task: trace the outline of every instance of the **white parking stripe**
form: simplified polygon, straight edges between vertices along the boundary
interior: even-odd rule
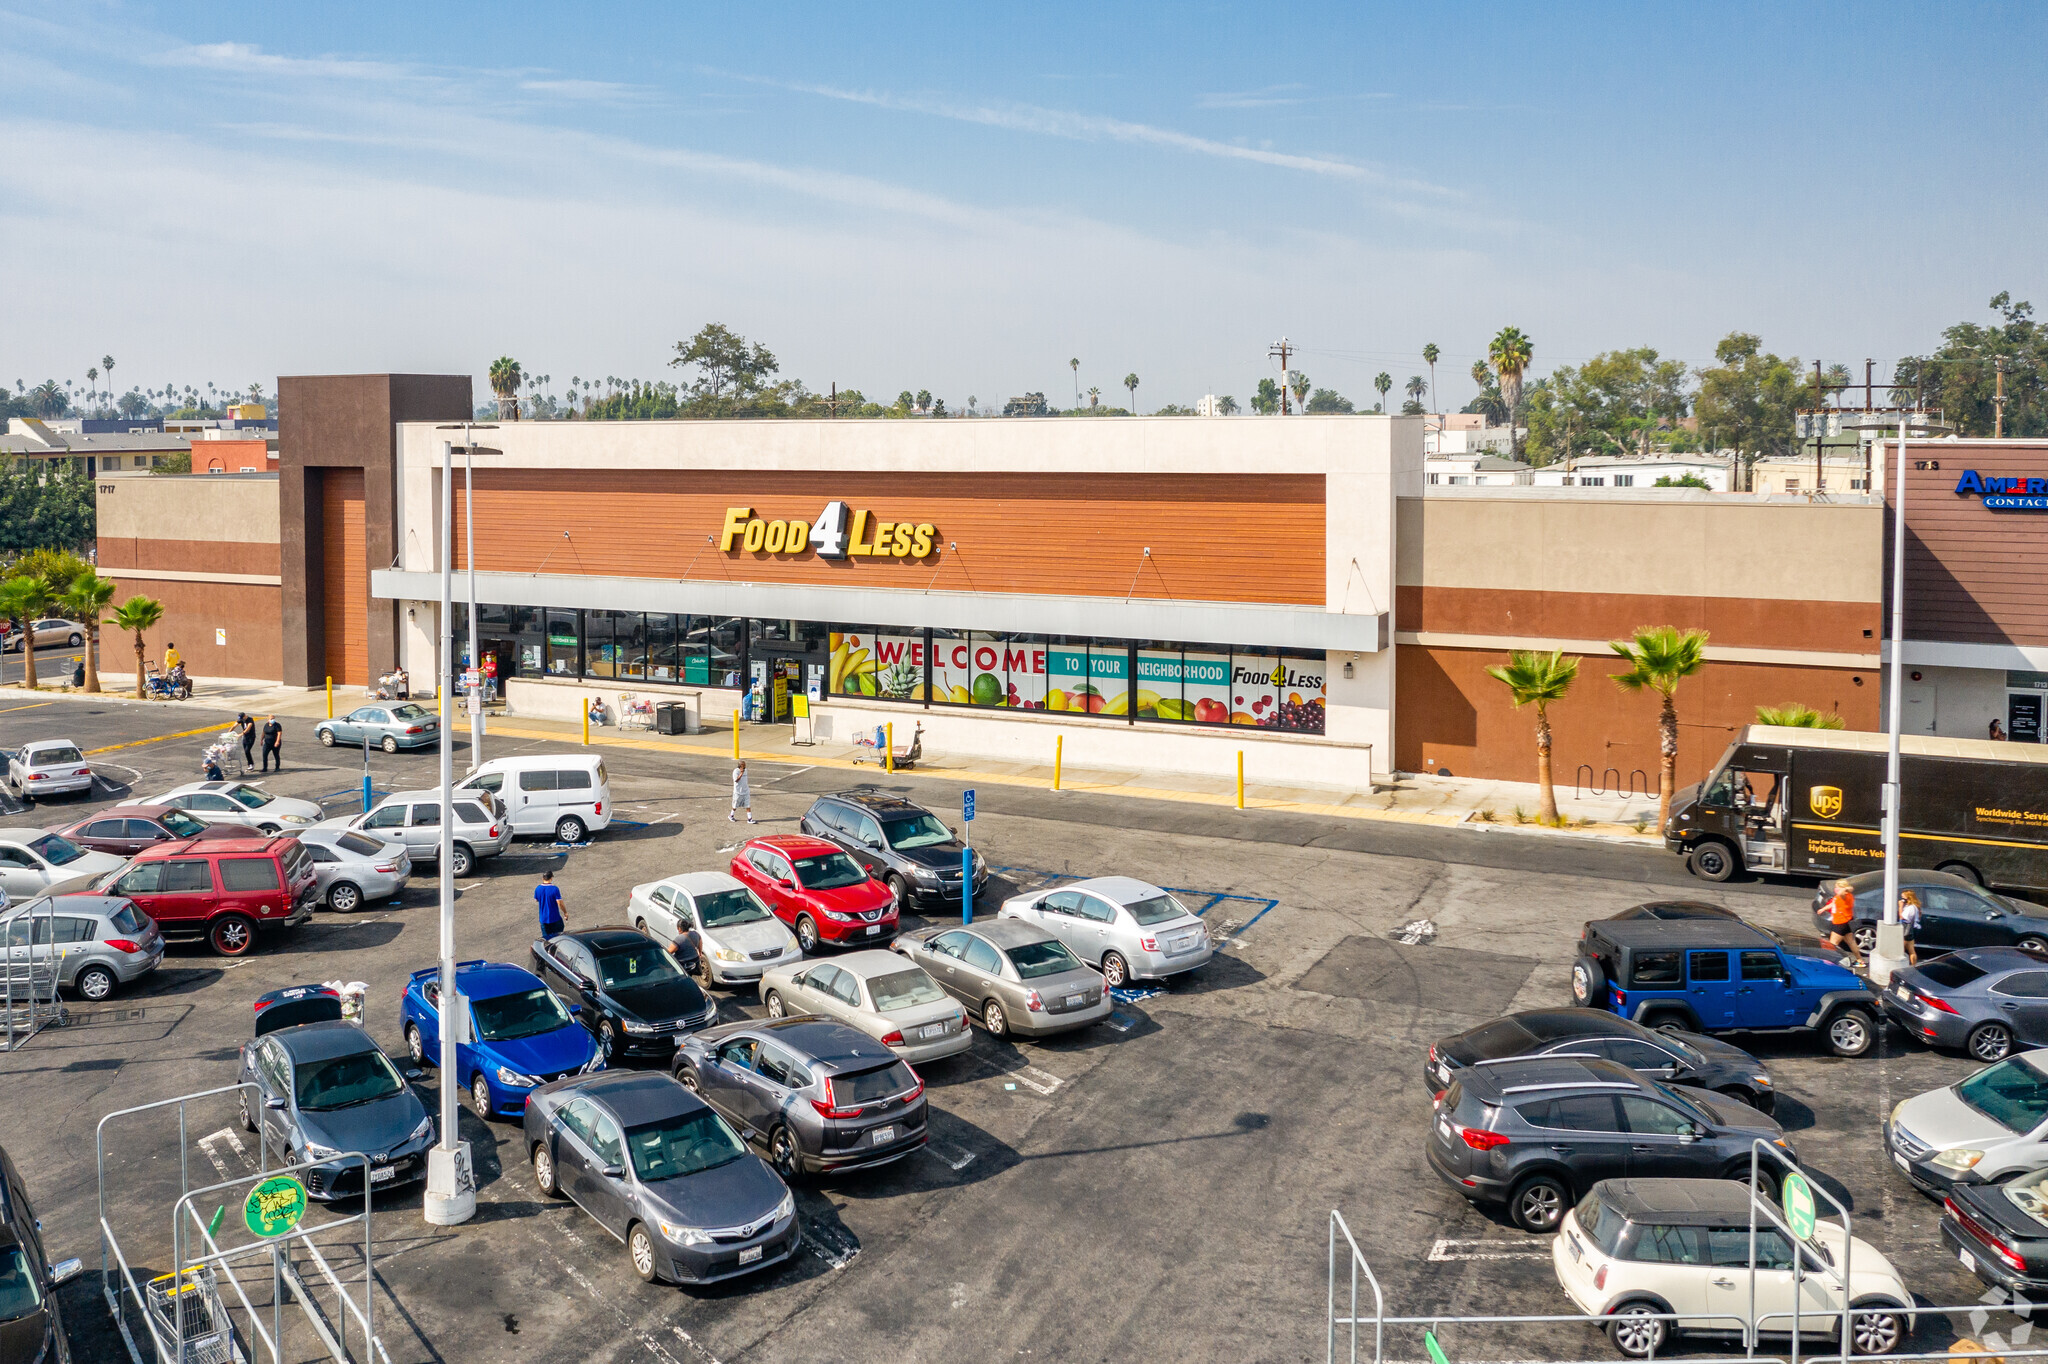
[[[1061,1078],[1032,1066],[1026,1066],[1020,1071],[1014,1073],[1014,1079],[1044,1096],[1051,1096],[1065,1081]]]
[[[1433,1244],[1426,1258],[1432,1262],[1526,1259],[1550,1259],[1551,1251],[1547,1240],[1533,1245],[1525,1241],[1469,1240],[1438,1238]]]
[[[927,1143],[924,1151],[957,1173],[976,1158],[975,1153],[937,1143]]]
[[[860,1246],[840,1229],[824,1225],[807,1216],[800,1216],[805,1247],[836,1270],[844,1269],[848,1263],[860,1253]]]
[[[235,1177],[228,1165],[216,1148],[216,1143],[223,1138],[234,1139],[230,1129],[224,1128],[198,1139],[195,1144],[217,1171],[222,1181],[227,1181]],[[241,1153],[244,1164],[248,1163],[246,1153]]]

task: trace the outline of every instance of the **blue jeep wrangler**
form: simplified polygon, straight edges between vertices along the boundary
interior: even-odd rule
[[[1702,1033],[1819,1029],[1834,1055],[1859,1056],[1871,1050],[1880,1026],[1875,995],[1863,979],[1836,961],[1786,950],[1775,937],[1737,919],[1605,919],[1587,923],[1570,979],[1574,1004],[1605,1009],[1651,1027],[1671,1027]]]

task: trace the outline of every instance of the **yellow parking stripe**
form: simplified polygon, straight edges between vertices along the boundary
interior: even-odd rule
[[[232,723],[205,727],[97,748],[85,750],[85,755],[90,756],[175,739],[221,732],[234,728]]]

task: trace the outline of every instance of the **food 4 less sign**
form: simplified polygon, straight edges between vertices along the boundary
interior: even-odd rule
[[[892,521],[866,509],[850,509],[846,501],[829,502],[814,523],[757,518],[752,507],[728,507],[717,548],[723,553],[739,549],[750,553],[797,554],[809,548],[825,559],[876,557],[926,559],[937,553],[937,530],[931,522]]]

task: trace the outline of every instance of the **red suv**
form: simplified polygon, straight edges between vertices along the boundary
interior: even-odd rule
[[[245,838],[182,839],[147,847],[101,891],[127,896],[156,923],[168,941],[205,941],[218,956],[240,957],[251,950],[258,930],[294,926],[310,918],[317,899],[314,864],[303,846],[293,837],[252,835]]]
[[[833,844],[815,837],[771,834],[744,842],[731,862],[731,873],[759,895],[780,919],[793,928],[805,954],[815,953],[820,943],[882,945],[891,941],[897,932],[898,916],[891,890],[871,878],[860,864]]]

